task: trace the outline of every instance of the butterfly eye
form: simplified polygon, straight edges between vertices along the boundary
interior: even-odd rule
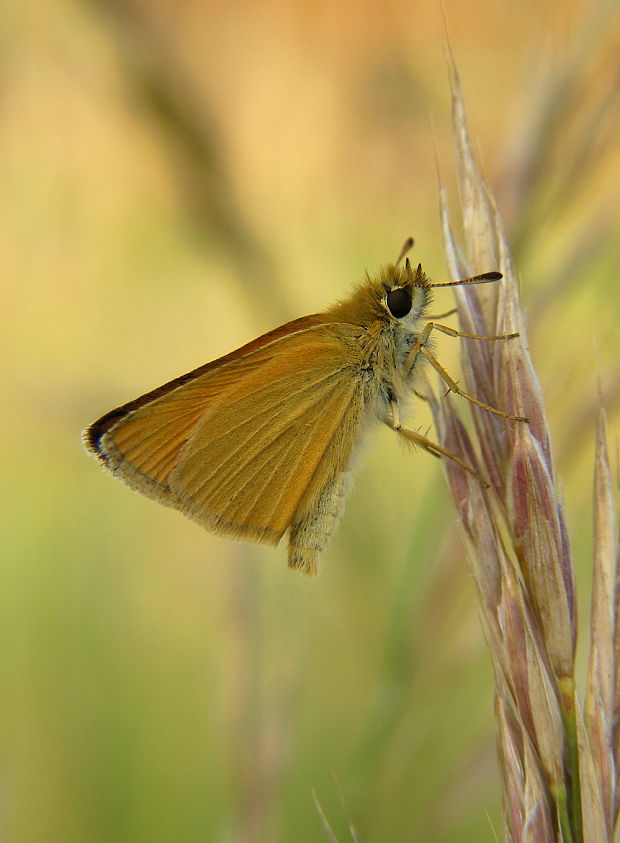
[[[390,312],[395,318],[401,318],[405,316],[411,311],[412,305],[412,297],[410,291],[406,289],[402,288],[390,291],[387,295],[387,305]]]

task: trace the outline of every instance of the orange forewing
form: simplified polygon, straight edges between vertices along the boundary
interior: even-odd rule
[[[363,401],[358,379],[353,376],[351,356],[345,350],[359,330],[350,324],[326,325],[321,316],[309,316],[284,325],[228,355],[191,372],[107,414],[87,430],[86,443],[114,474],[142,493],[178,509],[215,532],[276,544],[291,523],[297,509],[306,510],[348,462],[362,415]]]

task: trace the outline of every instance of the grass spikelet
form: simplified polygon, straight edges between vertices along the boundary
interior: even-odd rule
[[[616,529],[611,474],[608,456],[605,412],[601,406],[598,419],[594,484],[594,553],[590,648],[584,710],[584,728],[581,776],[587,786],[592,808],[597,810],[594,818],[600,826],[601,839],[611,839],[617,825],[618,799],[615,789],[617,774],[617,737],[618,701],[616,689],[617,681],[616,659],[618,650],[614,645],[617,617],[618,538]]]
[[[491,335],[519,332],[519,338],[502,342],[462,341],[462,364],[467,390],[490,405],[529,419],[529,424],[499,418],[474,406],[472,435],[456,413],[455,402],[431,396],[431,405],[441,445],[475,468],[491,484],[488,489],[454,462],[446,461],[444,467],[466,540],[480,601],[482,622],[494,667],[498,754],[503,783],[505,840],[514,841],[611,841],[617,832],[619,803],[616,789],[619,735],[620,687],[615,661],[620,637],[617,608],[618,543],[603,410],[599,418],[595,475],[595,544],[591,644],[583,715],[575,686],[576,610],[574,571],[541,389],[528,351],[526,327],[519,301],[517,278],[499,214],[473,154],[457,72],[449,56],[457,162],[467,258],[459,251],[450,229],[445,192],[440,188],[444,238],[453,278],[498,268],[504,276],[500,283],[483,289],[461,288],[456,293],[462,331]]]

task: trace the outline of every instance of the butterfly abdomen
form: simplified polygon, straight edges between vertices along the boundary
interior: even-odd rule
[[[315,576],[318,572],[318,561],[320,553],[325,549],[344,509],[344,502],[350,473],[341,472],[323,490],[313,509],[309,512],[295,517],[290,527],[288,565],[304,574]]]

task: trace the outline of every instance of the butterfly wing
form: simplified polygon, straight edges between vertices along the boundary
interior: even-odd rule
[[[322,345],[312,349],[305,340],[303,352],[290,347],[275,361],[262,367],[225,395],[205,416],[179,456],[178,464],[172,472],[170,484],[179,508],[214,531],[273,544],[277,543],[289,525],[299,504],[319,469],[340,429],[352,427],[345,420],[359,403],[355,381],[344,372],[340,350]],[[346,450],[350,452],[353,440],[351,435]]]
[[[264,335],[231,353],[177,378],[109,412],[92,424],[84,433],[84,443],[88,451],[98,458],[103,465],[134,489],[165,504],[176,505],[169,498],[169,475],[176,462],[180,451],[205,413],[231,386],[240,381],[249,373],[273,359],[282,340],[304,333],[319,324],[318,316],[309,316],[286,324]]]
[[[274,544],[281,538],[304,496],[316,497],[337,469],[349,459],[363,407],[362,389],[355,375],[355,342],[357,329],[349,325],[326,326],[313,316],[292,323],[294,330],[279,329],[249,345],[103,417],[87,431],[86,442],[112,472],[137,491],[180,510],[214,532]],[[337,455],[329,451],[338,442]],[[326,471],[326,460],[333,470]]]

